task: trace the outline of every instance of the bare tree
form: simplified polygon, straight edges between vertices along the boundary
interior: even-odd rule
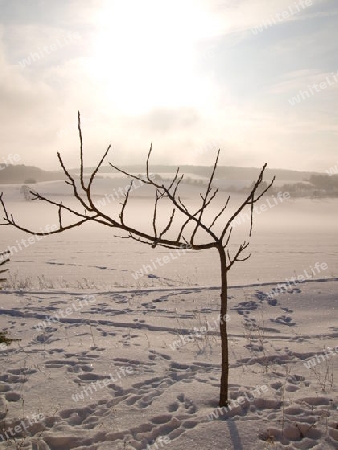
[[[149,245],[153,248],[160,246],[171,249],[184,248],[188,247],[195,251],[202,250],[215,249],[219,252],[221,271],[221,289],[220,328],[222,351],[222,358],[219,407],[228,406],[228,380],[229,370],[227,321],[221,319],[226,316],[227,308],[228,273],[235,262],[247,260],[251,255],[243,255],[249,244],[246,240],[240,245],[232,256],[228,250],[232,232],[232,224],[235,218],[246,208],[250,208],[251,218],[249,237],[252,232],[254,204],[263,196],[272,185],[275,178],[262,190],[263,176],[267,164],[264,165],[256,181],[252,186],[250,192],[234,212],[220,228],[219,232],[215,232],[215,224],[225,220],[224,214],[229,204],[230,196],[226,200],[216,215],[208,222],[206,216],[207,209],[218,193],[218,189],[214,189],[212,185],[219,160],[219,150],[204,194],[200,194],[202,204],[195,210],[191,211],[179,195],[179,187],[184,178],[184,174],[180,175],[179,167],[170,183],[153,179],[149,172],[149,164],[152,151],[151,145],[146,162],[146,174],[145,178],[131,174],[110,163],[111,167],[128,177],[131,181],[121,204],[121,208],[117,217],[111,217],[97,208],[92,198],[92,188],[95,177],[104,161],[111,147],[109,146],[96,167],[85,182],[83,156],[83,143],[80,116],[78,112],[78,129],[80,144],[80,175],[77,181],[67,169],[59,152],[57,156],[66,178],[66,183],[71,186],[73,195],[84,209],[82,213],[57,201],[45,197],[31,190],[34,199],[45,202],[57,208],[58,220],[58,229],[50,232],[37,232],[19,225],[7,210],[1,193],[0,200],[3,207],[5,224],[13,226],[20,230],[32,234],[41,236],[60,233],[79,226],[86,222],[93,221],[112,228],[126,232],[125,238],[130,238]],[[138,180],[154,188],[154,206],[151,221],[152,232],[143,231],[128,223],[125,217],[127,206],[134,180]],[[169,200],[172,206],[165,226],[160,228],[158,224],[158,209],[160,201],[165,199]],[[173,234],[173,224],[177,217],[181,220],[178,233]],[[70,213],[74,221],[64,225],[64,213]],[[205,238],[203,243],[197,235],[202,232]]]
[[[5,252],[0,252],[0,290],[2,290],[2,283],[5,283],[7,280],[6,275],[5,275],[8,270],[6,267],[6,269],[2,267],[10,261],[9,256],[10,252],[8,251],[3,251]],[[20,341],[20,339],[12,339],[8,336],[8,332],[7,330],[5,331],[0,331],[0,350],[3,350],[13,342],[16,341]]]
[[[8,263],[10,259],[9,258],[10,251],[5,251],[4,252],[0,252],[0,287],[2,282],[3,283],[7,281],[7,279],[5,275],[4,274],[9,270],[6,268],[1,267]]]

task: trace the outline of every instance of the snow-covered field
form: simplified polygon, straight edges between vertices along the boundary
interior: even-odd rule
[[[154,249],[121,237],[114,230],[93,224],[62,234],[28,241],[29,236],[7,227],[1,228],[0,249],[12,248],[9,279],[10,287],[0,293],[0,330],[7,329],[11,337],[21,340],[0,351],[0,448],[36,450],[193,449],[251,450],[266,449],[338,449],[338,395],[337,378],[338,358],[337,289],[338,283],[337,200],[312,201],[290,199],[255,215],[254,231],[250,247],[252,258],[234,267],[229,278],[230,391],[232,401],[228,411],[217,411],[220,370],[220,340],[218,331],[220,268],[217,254],[212,251],[196,253],[189,251],[179,255],[167,249]],[[57,223],[57,218],[36,202],[24,202],[18,186],[2,187],[8,208],[22,224],[34,225],[37,232]],[[145,186],[136,190],[130,204],[130,220],[144,227],[148,223],[153,199]],[[97,182],[96,201],[106,198],[105,212],[114,213],[118,198],[109,202],[105,196],[127,183],[120,178],[115,180],[101,179]],[[74,204],[63,183],[40,183],[40,191]],[[234,228],[233,251],[245,236],[249,224],[245,219]],[[284,294],[276,291],[277,284],[301,274],[307,281],[291,285]],[[184,187],[183,198],[193,203],[200,188],[190,185]],[[232,205],[238,204],[239,198],[232,195]],[[274,295],[268,296],[275,287]]]

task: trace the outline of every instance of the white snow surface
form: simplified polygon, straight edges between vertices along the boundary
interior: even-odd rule
[[[1,227],[0,250],[12,247],[11,261],[8,265],[10,286],[0,292],[0,330],[7,330],[11,338],[20,339],[7,347],[0,347],[0,449],[48,450],[185,449],[259,450],[264,449],[338,449],[338,393],[337,379],[338,357],[337,289],[338,285],[338,200],[291,199],[255,216],[250,248],[252,256],[248,261],[238,264],[230,271],[228,297],[230,365],[229,387],[232,409],[217,413],[220,382],[221,345],[217,322],[220,308],[220,269],[216,251],[186,252],[181,255],[164,248],[154,249],[121,236],[114,229],[93,224],[28,243],[29,235],[9,227]],[[57,224],[57,214],[39,202],[24,202],[19,185],[1,187],[8,209],[19,223],[41,232],[48,225]],[[147,186],[135,190],[126,216],[128,221],[146,229],[151,226],[152,195]],[[40,183],[36,189],[68,204],[75,205],[64,182]],[[247,236],[249,222],[234,227],[231,253]],[[182,198],[194,207],[200,186],[183,186]],[[303,274],[307,281],[289,286],[283,294],[276,291],[277,284]],[[112,192],[105,180],[98,180],[95,193],[97,200]],[[106,213],[116,213],[119,199],[103,207]],[[217,212],[227,194],[223,193],[211,211]],[[229,214],[241,199],[235,194],[231,200]],[[114,180],[114,188],[128,185],[119,179]],[[135,279],[135,273],[142,270],[145,274]],[[169,257],[170,263],[162,263],[165,256]]]

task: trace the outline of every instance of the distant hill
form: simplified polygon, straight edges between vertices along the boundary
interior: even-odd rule
[[[228,179],[226,180],[244,180],[253,181],[256,177],[261,168],[224,166],[218,166],[217,170],[216,177],[223,177]],[[308,180],[311,175],[316,174],[316,172],[298,171],[279,169],[274,169],[268,168],[265,173],[268,179],[276,175],[277,180],[281,180],[299,182]],[[213,166],[205,166],[183,165],[180,168],[180,173],[185,173],[194,174],[200,176],[209,177]],[[166,165],[151,165],[150,169],[152,173],[175,173],[178,166]],[[123,168],[132,173],[145,173],[145,165],[127,165]],[[100,169],[100,173],[115,173],[111,166],[105,166]],[[93,167],[85,168],[86,173],[93,171]],[[78,169],[73,169],[69,171],[73,173],[78,173]]]
[[[62,171],[46,171],[34,166],[16,165],[0,165],[0,184],[18,184],[27,182],[27,180],[34,180],[37,182],[60,180],[66,179]],[[217,170],[216,177],[226,179],[227,181],[234,180],[247,180],[250,182],[256,179],[258,173],[261,168],[219,166]],[[291,182],[299,182],[309,180],[310,177],[319,173],[314,172],[307,172],[268,168],[266,171],[266,179],[269,179],[276,175],[276,179]],[[183,165],[179,167],[181,173],[186,173],[193,174],[204,177],[208,177],[211,172],[211,166],[203,166]],[[166,165],[151,165],[151,173],[176,173],[177,166]],[[123,168],[132,173],[145,173],[145,165],[130,165]],[[99,172],[101,175],[107,173],[111,174],[116,173],[109,165],[101,168]],[[84,169],[87,174],[95,170],[91,166]],[[71,169],[69,173],[78,174],[79,169]]]
[[[330,197],[338,197],[338,175],[331,176],[321,173],[296,171],[280,169],[267,169],[266,173],[265,180],[271,180],[274,175],[276,176],[276,183],[269,193],[275,193],[279,190],[287,191],[294,197],[309,197],[313,198]],[[0,184],[30,184],[49,181],[66,180],[63,171],[45,171],[39,168],[33,166],[17,165],[0,165]],[[257,179],[260,168],[233,167],[220,166],[217,170],[213,185],[222,190],[226,190],[230,192],[238,192],[247,193],[253,181]],[[205,184],[210,174],[213,167],[201,166],[193,166],[185,165],[180,167],[181,173],[189,174],[183,182],[190,184]],[[151,167],[151,173],[156,174],[164,179],[168,181],[176,171],[176,166],[155,165]],[[145,174],[145,169],[144,165],[131,165],[124,168],[128,173]],[[116,173],[109,165],[101,169],[96,177],[101,178],[105,178],[104,174],[112,174]],[[74,178],[78,178],[79,169],[73,169],[68,172],[71,172]],[[86,178],[95,168],[85,168]],[[191,177],[192,174],[198,178]]]
[[[45,171],[39,168],[33,166],[17,165],[6,165],[0,164],[0,184],[31,184],[35,182],[52,181],[57,180],[61,180],[65,179],[64,173],[60,171]]]

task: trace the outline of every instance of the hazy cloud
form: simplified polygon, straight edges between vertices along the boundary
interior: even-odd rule
[[[61,149],[70,165],[77,165],[78,137],[76,127],[77,109],[82,111],[87,164],[95,164],[99,153],[111,142],[114,147],[114,158],[122,163],[143,161],[150,143],[154,143],[154,161],[177,164],[213,164],[214,151],[197,151],[202,148],[212,148],[211,142],[220,143],[222,150],[221,163],[240,166],[268,164],[273,167],[324,170],[336,161],[337,112],[338,82],[292,107],[289,100],[310,85],[320,82],[338,71],[336,62],[337,44],[336,16],[338,8],[334,1],[316,0],[311,6],[288,18],[255,34],[251,31],[270,17],[293,6],[295,2],[287,0],[195,1],[161,3],[151,0],[140,3],[135,0],[117,1],[42,1],[18,0],[14,2],[0,1],[1,18],[0,39],[0,130],[2,137],[1,157],[11,153],[20,153],[23,163],[55,168],[55,152]]]

